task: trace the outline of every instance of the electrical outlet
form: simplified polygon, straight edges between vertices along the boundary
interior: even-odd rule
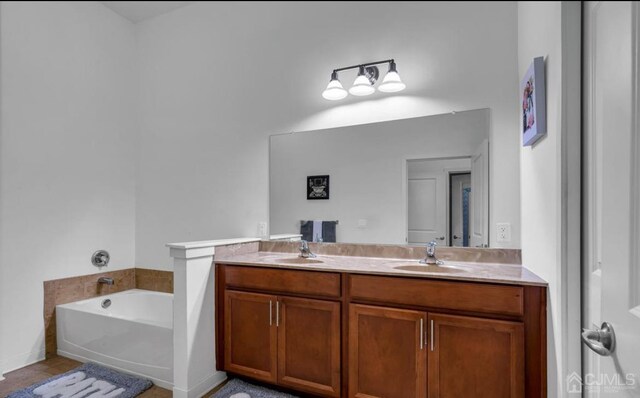
[[[267,223],[265,222],[259,222],[257,228],[258,238],[263,239],[268,239],[267,232]]]
[[[497,242],[511,242],[511,227],[510,223],[498,223],[496,224],[497,236]]]

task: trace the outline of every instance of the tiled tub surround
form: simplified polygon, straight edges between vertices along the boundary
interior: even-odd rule
[[[155,291],[167,293],[173,293],[173,272],[157,270],[153,270],[140,268],[135,268],[135,287],[139,289]]]
[[[69,303],[137,288],[168,293],[173,293],[173,273],[168,271],[162,271],[137,268],[131,268],[124,270],[105,272],[95,274],[52,280],[44,282],[44,314],[46,357],[50,358],[55,356],[57,352],[57,343],[55,310],[56,305]],[[97,282],[100,277],[109,277],[114,279],[114,285],[104,285]]]

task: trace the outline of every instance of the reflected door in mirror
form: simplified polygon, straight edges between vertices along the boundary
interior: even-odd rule
[[[484,141],[476,150],[471,159],[471,173],[472,177],[471,182],[471,228],[470,247],[488,247],[489,241],[488,233],[489,213],[489,145],[488,141]]]
[[[445,238],[446,230],[446,196],[445,192],[446,188],[444,178],[440,173],[424,172],[409,178],[408,183],[408,243],[421,245],[434,240],[445,243],[442,238]]]
[[[451,246],[458,247],[469,247],[469,228],[471,181],[471,173],[450,174],[450,210],[451,234],[450,238]]]

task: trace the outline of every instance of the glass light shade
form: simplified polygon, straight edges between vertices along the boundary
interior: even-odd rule
[[[372,85],[368,78],[363,74],[359,74],[355,80],[353,86],[349,89],[349,93],[356,96],[364,96],[369,95],[375,92],[375,88]]]
[[[390,70],[385,76],[382,82],[378,88],[379,91],[384,92],[396,92],[404,90],[406,86],[401,80],[399,75],[396,71]]]
[[[345,98],[348,94],[338,79],[332,79],[329,83],[327,87],[322,94],[323,98],[333,101],[338,100]]]

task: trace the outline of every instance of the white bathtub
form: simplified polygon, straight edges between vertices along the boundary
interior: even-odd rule
[[[83,362],[90,361],[148,378],[161,387],[169,389],[173,388],[173,294],[134,289],[100,297],[57,306],[56,313],[58,354]],[[107,308],[102,308],[102,302],[107,299],[111,300],[111,305]]]

